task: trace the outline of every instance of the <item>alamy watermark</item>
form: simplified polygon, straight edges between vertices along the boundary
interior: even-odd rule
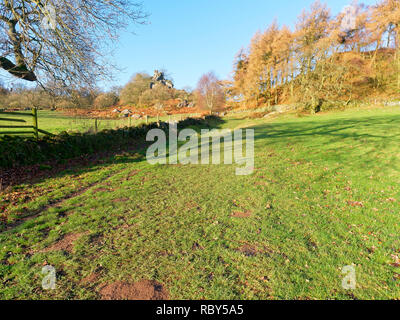
[[[42,274],[44,274],[45,275],[42,281],[42,288],[45,290],[55,290],[56,288],[56,271],[54,267],[49,265],[47,265],[42,268]]]
[[[42,7],[41,12],[44,16],[41,21],[41,26],[43,29],[50,30],[54,30],[56,29],[57,19],[56,8],[50,3]]]
[[[342,288],[346,290],[355,290],[356,288],[356,270],[354,266],[350,265],[342,268],[342,274],[346,275],[345,276],[342,280]]]
[[[147,133],[146,141],[157,141],[147,149],[146,159],[151,165],[160,164],[168,164],[172,165],[181,164],[206,165],[211,164],[215,165],[222,164],[231,165],[235,163],[239,166],[236,170],[236,175],[249,175],[253,173],[254,169],[254,129],[227,130],[210,130],[202,129],[200,136],[194,129],[184,129],[179,132],[176,123],[169,124],[168,147],[166,133],[160,129],[152,129]],[[179,148],[178,147],[178,142],[187,142]],[[223,141],[223,160],[221,155],[222,143]]]
[[[341,24],[341,30],[345,32],[352,31],[350,30],[355,30],[357,27],[357,18],[358,10],[356,6],[352,5],[348,5],[343,8],[342,12],[343,16]]]

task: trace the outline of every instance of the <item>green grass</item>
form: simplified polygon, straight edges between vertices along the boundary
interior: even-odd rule
[[[107,159],[103,165],[71,170],[32,185],[17,186],[0,196],[4,219],[17,224],[0,234],[0,299],[99,299],[98,287],[102,284],[120,280],[130,282],[148,279],[162,283],[174,299],[400,299],[400,270],[395,263],[400,253],[399,223],[400,110],[395,108],[368,110],[356,110],[299,118],[289,115],[272,121],[232,119],[222,125],[227,128],[255,127],[255,171],[252,176],[235,176],[235,165],[169,166],[150,166],[140,154],[124,154]],[[41,290],[41,267],[49,263],[57,269],[57,289],[52,291]],[[354,264],[357,274],[357,290],[349,291],[343,290],[341,268]],[[81,235],[74,243],[73,250],[43,251],[71,233]],[[235,212],[250,213],[248,218],[232,218]],[[93,273],[96,279],[89,283],[82,280]],[[31,219],[18,223],[21,217],[37,214]]]

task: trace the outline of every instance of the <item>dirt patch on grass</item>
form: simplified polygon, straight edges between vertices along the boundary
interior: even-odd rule
[[[40,252],[44,253],[54,251],[66,251],[72,253],[73,249],[74,242],[84,235],[84,233],[79,233],[77,234],[68,234],[66,235],[60,240],[54,244],[40,251]]]
[[[246,256],[251,257],[257,255],[259,252],[259,250],[254,246],[247,244],[245,244],[237,249],[238,251],[242,253]]]
[[[249,211],[237,211],[232,214],[232,217],[237,218],[247,218],[251,217],[251,214],[253,214]]]
[[[169,300],[169,296],[168,293],[162,285],[155,281],[144,280],[135,283],[131,283],[121,282],[121,281],[112,283],[105,286],[100,289],[100,293],[102,300]]]
[[[133,177],[139,174],[140,170],[134,170],[130,172],[123,178],[127,181],[131,180]]]
[[[98,281],[101,275],[95,272],[89,275],[81,280],[81,283],[85,285],[93,284],[94,283]]]

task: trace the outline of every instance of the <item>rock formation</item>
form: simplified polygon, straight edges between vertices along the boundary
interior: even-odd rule
[[[163,72],[156,70],[155,69],[154,74],[152,80],[152,81],[150,84],[150,89],[152,89],[157,85],[162,85],[167,87],[171,89],[174,88],[172,81],[165,79],[165,76]]]

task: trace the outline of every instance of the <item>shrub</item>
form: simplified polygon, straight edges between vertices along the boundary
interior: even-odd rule
[[[112,93],[103,93],[99,95],[98,95],[94,101],[94,107],[98,109],[106,109],[111,107],[118,103],[118,97],[116,94]]]
[[[320,99],[315,102],[314,103],[310,102],[303,105],[300,109],[304,112],[311,112],[312,114],[322,112],[336,110],[343,110],[346,108],[347,104],[346,102],[340,101],[335,101]]]

